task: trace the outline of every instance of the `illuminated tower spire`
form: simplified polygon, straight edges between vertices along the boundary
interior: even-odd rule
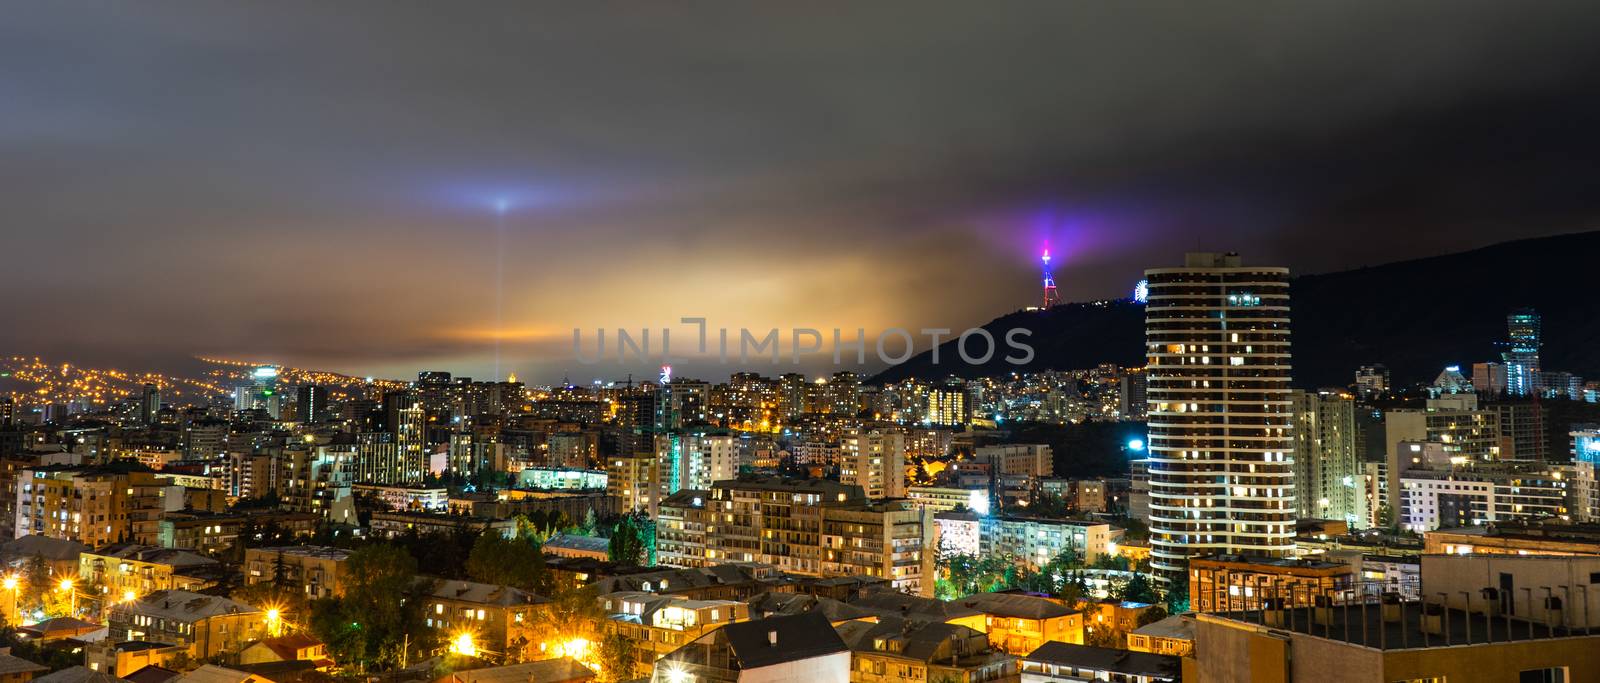
[[[1050,265],[1051,258],[1047,247],[1041,257],[1043,269],[1043,308],[1048,309],[1060,303]]]

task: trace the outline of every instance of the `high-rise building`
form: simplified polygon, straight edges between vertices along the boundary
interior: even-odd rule
[[[381,479],[364,480],[373,483],[419,483],[428,470],[426,441],[427,435],[426,411],[417,393],[410,391],[388,393],[383,397],[386,428],[394,436],[395,456],[393,467],[375,472]]]
[[[146,427],[156,425],[158,415],[161,409],[162,399],[160,390],[156,385],[147,383],[143,386],[143,390],[140,402],[140,423]]]
[[[327,387],[315,385],[303,385],[298,388],[297,395],[298,419],[304,424],[318,424],[329,420],[332,416]]]
[[[1147,391],[1148,385],[1148,379],[1142,368],[1130,368],[1124,370],[1119,380],[1119,414],[1123,419],[1137,420],[1145,418],[1148,403]]]
[[[873,429],[852,432],[841,439],[841,467],[840,480],[842,484],[861,486],[869,499],[902,498],[906,496],[906,448],[905,435],[897,431]]]
[[[1388,392],[1390,385],[1390,374],[1388,369],[1384,364],[1362,365],[1357,371],[1355,377],[1355,384],[1359,397],[1368,400],[1383,396]]]
[[[1344,520],[1353,529],[1370,527],[1361,482],[1362,468],[1356,450],[1355,402],[1352,396],[1336,389],[1315,392],[1294,391],[1294,477],[1297,514],[1303,518]]]
[[[1569,509],[1574,520],[1580,522],[1592,522],[1600,520],[1600,482],[1597,478],[1597,471],[1600,467],[1600,425],[1590,424],[1575,424],[1569,434],[1572,439],[1573,475],[1569,490]]]
[[[738,472],[738,458],[734,439],[730,434],[718,431],[697,430],[679,434],[663,435],[656,440],[661,450],[658,456],[661,470],[659,476],[660,496],[664,497],[685,489],[709,490],[714,482],[734,478]]]
[[[1291,431],[1294,407],[1291,393],[1289,277],[1286,267],[1245,267],[1237,254],[1190,253],[1183,267],[1148,269],[1149,297],[1146,307],[1151,545],[1152,566],[1163,583],[1184,573],[1188,556],[1220,553],[1286,556],[1293,550],[1295,519]]]
[[[1472,383],[1476,391],[1487,397],[1503,396],[1507,390],[1507,366],[1501,363],[1489,362],[1473,363],[1472,372]]]
[[[1520,309],[1507,316],[1508,338],[1505,343],[1506,349],[1502,354],[1506,375],[1506,394],[1514,396],[1531,396],[1539,390],[1540,363],[1539,352],[1541,344],[1541,318],[1533,309]]]
[[[1545,427],[1546,408],[1535,402],[1497,402],[1486,406],[1496,415],[1501,459],[1546,461],[1549,455]]]

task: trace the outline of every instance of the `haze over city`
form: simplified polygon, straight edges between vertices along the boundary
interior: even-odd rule
[[[1030,3],[1010,13],[958,2],[850,7],[564,7],[485,2],[453,9],[447,22],[425,5],[391,6],[377,12],[312,4],[108,6],[56,3],[12,7],[0,23],[0,176],[8,253],[0,285],[24,300],[0,329],[0,348],[67,361],[175,366],[196,353],[402,378],[427,365],[488,377],[497,338],[508,370],[549,382],[572,372],[571,329],[660,327],[694,315],[731,328],[966,328],[1034,301],[1039,250],[1053,248],[1064,301],[1125,297],[1145,266],[1176,263],[1185,249],[1242,250],[1302,273],[1331,271],[1594,227],[1597,20],[1587,3],[1416,3],[1399,6],[1262,7],[1247,3],[1144,7]],[[503,314],[496,316],[496,245],[503,245]],[[503,242],[497,242],[495,207],[505,203]],[[606,378],[639,367],[597,369]]]

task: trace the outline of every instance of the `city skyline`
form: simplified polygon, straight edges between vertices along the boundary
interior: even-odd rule
[[[9,248],[23,255],[0,274],[0,287],[28,295],[0,336],[0,349],[85,362],[176,361],[196,353],[387,376],[429,366],[487,378],[498,339],[509,369],[551,382],[570,369],[570,329],[659,327],[689,315],[751,328],[968,327],[1037,300],[1039,250],[1050,247],[1063,301],[1125,296],[1143,269],[1191,250],[1244,251],[1303,275],[1468,249],[1496,241],[1594,228],[1588,198],[1596,149],[1594,16],[1580,2],[1527,9],[1481,4],[1392,8],[1170,8],[1163,22],[1120,8],[1034,7],[1032,16],[925,3],[850,11],[745,8],[711,21],[695,10],[642,12],[623,22],[595,9],[471,7],[446,24],[404,7],[377,14],[264,7],[19,8],[0,22],[0,51],[15,77],[0,95],[0,141]],[[494,232],[499,204],[506,206],[504,326],[495,324]],[[1390,28],[1427,25],[1426,40]]]

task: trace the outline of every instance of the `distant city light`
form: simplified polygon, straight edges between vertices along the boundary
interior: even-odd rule
[[[1135,438],[1129,440],[1126,445],[1128,450],[1133,451],[1143,451],[1145,447],[1145,442],[1143,439]]]
[[[255,369],[252,374],[256,379],[266,379],[278,377],[279,373],[277,367],[267,366],[263,366]]]
[[[1136,284],[1133,290],[1133,294],[1132,298],[1135,303],[1144,304],[1148,303],[1149,283],[1148,279],[1141,279]]]

